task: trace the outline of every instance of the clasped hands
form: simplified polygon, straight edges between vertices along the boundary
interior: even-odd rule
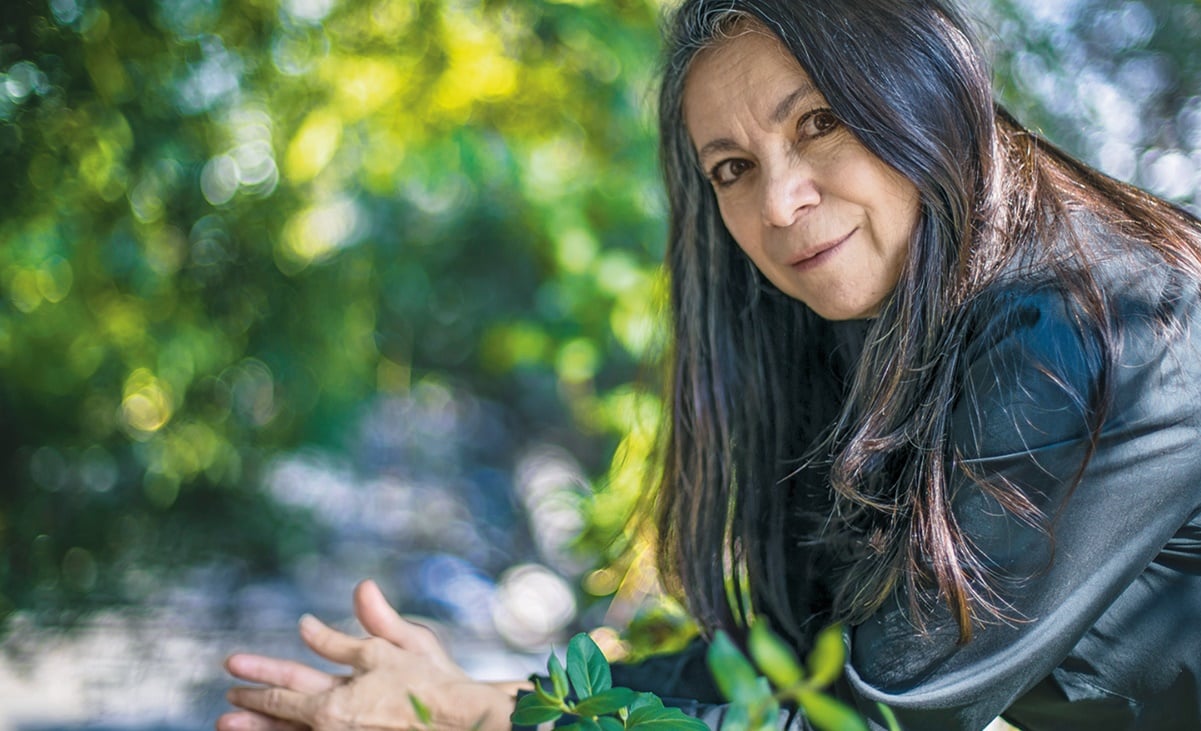
[[[258,686],[232,688],[226,696],[230,703],[242,709],[224,714],[216,722],[217,731],[297,731],[306,727],[318,731],[369,729],[389,731],[449,731],[453,730],[508,731],[517,690],[530,685],[524,681],[485,683],[473,680],[453,661],[430,629],[405,620],[390,606],[374,581],[362,581],[354,591],[355,615],[370,636],[359,639],[335,630],[309,615],[301,619],[299,630],[303,642],[321,657],[350,668],[348,675],[332,675],[299,662],[251,654],[233,654],[224,663],[231,676]],[[420,717],[411,697],[415,697],[428,712],[428,723]]]

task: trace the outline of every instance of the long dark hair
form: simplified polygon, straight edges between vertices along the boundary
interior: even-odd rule
[[[1105,288],[1088,271],[1086,246],[1072,234],[1067,209],[1085,207],[1130,241],[1151,247],[1172,266],[1198,273],[1197,220],[1162,201],[1092,170],[1030,133],[994,104],[988,67],[963,18],[942,0],[686,0],[670,19],[660,101],[661,154],[670,205],[668,252],[673,342],[670,379],[670,416],[656,501],[660,567],[668,588],[683,597],[703,627],[738,630],[754,614],[764,614],[800,644],[829,620],[862,621],[900,588],[915,602],[933,588],[949,607],[966,642],[974,621],[1005,615],[982,561],[956,525],[948,485],[958,465],[949,438],[950,407],[959,391],[960,356],[977,316],[994,306],[1004,278],[1048,277],[1079,310],[1081,335],[1096,360],[1096,381],[1080,401],[1094,443],[1105,415],[1117,332]],[[867,329],[861,355],[848,356],[833,325],[777,290],[756,271],[726,231],[685,127],[681,101],[692,58],[750,25],[776,35],[811,77],[835,114],[868,150],[913,182],[920,194],[920,217],[899,282]],[[1037,525],[1044,517],[1017,487],[981,479],[979,485],[1010,511]]]

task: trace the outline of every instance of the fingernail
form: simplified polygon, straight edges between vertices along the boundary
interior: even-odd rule
[[[310,631],[316,628],[321,623],[311,614],[306,613],[300,617],[299,624],[301,631]]]

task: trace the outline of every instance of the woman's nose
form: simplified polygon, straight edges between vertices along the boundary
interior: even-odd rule
[[[810,166],[794,161],[790,161],[781,166],[768,177],[764,193],[763,210],[764,222],[769,225],[782,228],[794,225],[806,212],[820,203],[820,194]]]

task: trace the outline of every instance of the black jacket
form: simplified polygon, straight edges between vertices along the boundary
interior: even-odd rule
[[[905,596],[896,596],[869,620],[847,631],[849,652],[843,691],[869,715],[877,700],[891,706],[906,729],[981,729],[999,714],[1020,729],[1055,731],[1121,729],[1201,729],[1201,304],[1196,283],[1146,258],[1125,255],[1108,258],[1095,272],[1115,296],[1121,336],[1116,346],[1118,366],[1111,370],[1113,400],[1094,452],[1077,484],[1074,480],[1090,441],[1086,411],[1100,367],[1095,344],[1079,333],[1076,314],[1054,286],[1020,286],[1001,296],[966,348],[959,399],[952,407],[952,438],[957,452],[977,474],[1017,485],[1050,519],[1049,527],[1035,528],[1012,516],[965,477],[956,478],[953,504],[960,527],[998,573],[997,591],[1010,608],[1011,621],[976,626],[971,642],[958,644],[958,628],[948,615],[935,615],[920,632],[907,616]],[[722,715],[699,644],[680,654],[614,669],[614,683],[658,693],[712,722]]]

